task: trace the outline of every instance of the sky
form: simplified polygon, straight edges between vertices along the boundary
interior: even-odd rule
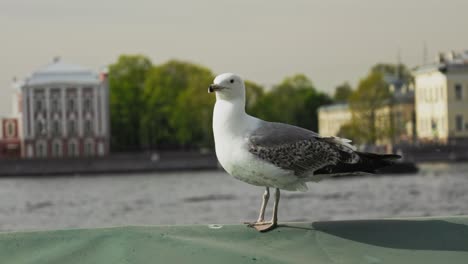
[[[422,64],[424,57],[424,42],[427,48],[427,59],[432,60],[438,51],[461,50],[468,49],[468,15],[468,0],[394,0],[390,1],[372,0],[292,0],[288,1],[258,0],[175,0],[169,1],[149,0],[0,0],[0,116],[11,114],[12,77],[24,78],[37,69],[51,62],[54,56],[60,56],[64,62],[79,64],[95,70],[114,62],[120,54],[146,54],[156,65],[171,59],[181,59],[204,65],[215,73],[232,72],[237,73],[247,79],[269,86],[279,82],[288,75],[303,73],[310,78],[318,89],[331,93],[338,84],[348,81],[354,85],[365,76],[372,65],[379,62],[396,63],[399,54],[401,61],[411,67]]]

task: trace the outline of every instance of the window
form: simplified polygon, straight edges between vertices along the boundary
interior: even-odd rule
[[[87,112],[91,111],[91,100],[89,97],[85,99],[84,103],[84,107],[85,111],[89,111]]]
[[[92,124],[91,120],[86,120],[85,123],[85,134],[90,135],[88,134],[92,134]]]
[[[70,120],[69,122],[68,129],[70,135],[76,135],[76,122],[74,120]]]
[[[456,116],[456,130],[459,131],[463,131],[463,116],[459,114],[457,115]]]
[[[462,100],[463,98],[463,92],[462,88],[463,88],[461,84],[455,84],[455,99],[458,100]]]
[[[76,108],[75,101],[73,98],[69,98],[68,101],[68,111],[72,112],[75,111],[75,106]]]
[[[61,144],[59,142],[55,142],[53,145],[52,152],[53,157],[61,157],[62,153],[61,148]]]
[[[45,142],[41,142],[43,141],[36,143],[36,157],[43,158],[45,158],[47,155],[47,150]]]
[[[42,144],[39,144],[38,147],[38,157],[44,157],[44,148]]]
[[[8,122],[7,125],[7,137],[13,137],[14,135],[14,126],[13,122]]]
[[[59,149],[59,145],[56,143],[55,142],[53,149],[53,154],[56,158],[58,155]]]
[[[52,112],[58,112],[59,110],[59,106],[58,101],[57,99],[53,99],[51,104]]]
[[[52,130],[54,135],[58,136],[59,134],[60,136],[60,125],[58,121],[56,119],[53,123]]]
[[[37,101],[36,99],[36,103],[35,108],[36,112],[41,112],[42,110],[42,102],[39,98]]]
[[[43,123],[40,119],[38,122],[37,120],[36,127],[36,135],[43,135],[47,133],[45,132],[47,132]]]
[[[77,157],[78,155],[78,148],[76,142],[70,142],[68,146],[68,156],[71,157]]]
[[[88,156],[93,156],[94,154],[94,144],[91,142],[87,142],[85,145],[85,155]]]

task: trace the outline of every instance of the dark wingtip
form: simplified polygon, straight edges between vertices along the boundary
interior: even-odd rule
[[[336,165],[330,165],[320,169],[313,173],[320,174],[329,174],[352,173],[358,172],[365,173],[369,173],[373,174],[378,172],[380,169],[394,165],[397,161],[402,158],[400,155],[394,154],[380,154],[364,152],[355,152],[360,156],[360,161],[356,163],[340,163]]]
[[[383,160],[394,160],[401,159],[402,157],[401,155],[395,154],[380,154],[365,152],[357,152],[360,156],[364,156],[364,157],[376,159]]]
[[[384,159],[387,160],[389,160],[394,161],[402,158],[402,156],[401,155],[393,154],[384,154],[380,156]]]
[[[358,152],[359,156],[364,159],[362,163],[367,164],[374,170],[375,170],[395,164],[398,160],[402,158],[400,155],[394,154],[381,154],[362,152]]]

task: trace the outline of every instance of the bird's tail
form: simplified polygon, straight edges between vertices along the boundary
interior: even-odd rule
[[[350,163],[340,162],[333,165],[329,165],[314,172],[314,176],[311,176],[309,180],[317,181],[328,177],[341,176],[371,173],[370,174],[376,173],[380,169],[385,167],[390,166],[396,162],[402,156],[394,154],[378,154],[363,152],[354,152],[359,156],[359,160],[355,163]]]
[[[360,158],[360,161],[356,164],[365,171],[362,172],[374,173],[379,169],[389,166],[393,165],[397,160],[401,158],[401,156],[400,155],[392,154],[379,154],[364,152],[357,152]]]

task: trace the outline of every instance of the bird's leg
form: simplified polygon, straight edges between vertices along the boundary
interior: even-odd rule
[[[261,225],[268,224],[268,222],[265,223],[264,221],[265,211],[270,196],[269,187],[266,187],[265,191],[262,198],[262,203],[257,221],[253,223],[249,222],[245,222],[246,225],[247,223],[249,227],[252,227],[256,225]]]
[[[262,232],[266,232],[274,229],[277,225],[278,219],[277,215],[278,211],[278,206],[280,198],[280,191],[277,187],[275,190],[275,199],[272,218],[271,224],[270,222],[269,225],[255,225],[254,228],[259,231]]]
[[[265,212],[266,206],[268,202],[270,194],[269,189],[269,187],[266,187],[265,191],[263,195],[263,198],[261,207],[259,215],[257,222],[258,223],[260,223],[264,221]]]

